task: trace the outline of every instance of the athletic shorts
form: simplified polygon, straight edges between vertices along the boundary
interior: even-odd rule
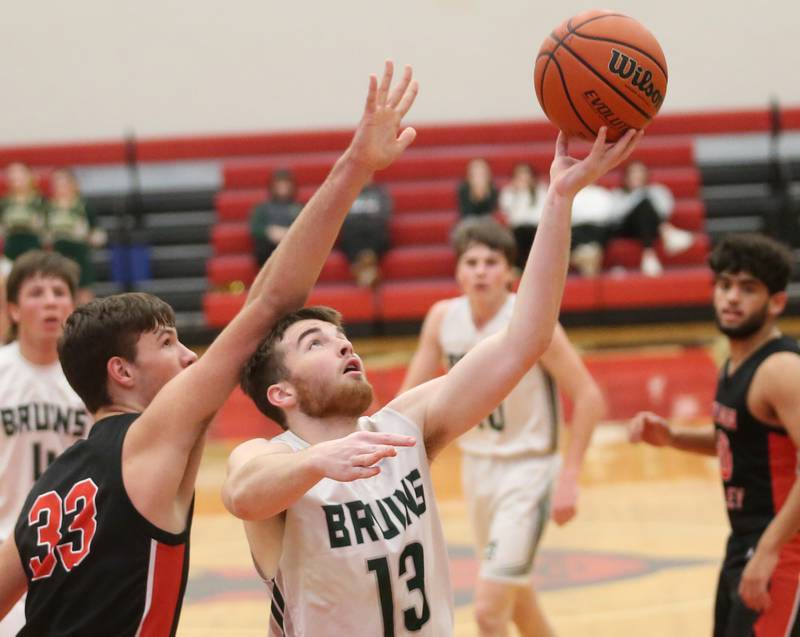
[[[760,534],[744,536],[729,536],[725,559],[719,576],[715,606],[714,637],[800,637],[800,622],[798,622],[798,602],[800,591],[800,562],[796,558],[786,559],[783,552],[770,580],[769,589],[771,604],[768,610],[763,613],[759,613],[748,608],[740,598],[738,590],[742,573],[757,544]]]
[[[550,492],[561,462],[559,454],[542,457],[523,457],[509,458],[483,457],[464,453],[462,459],[462,478],[478,552],[481,557],[480,578],[521,585],[530,585],[535,554],[550,512]]]

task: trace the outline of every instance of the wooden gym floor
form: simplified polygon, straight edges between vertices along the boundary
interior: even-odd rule
[[[706,424],[719,360],[724,356],[712,325],[692,325],[610,330],[573,330],[570,335],[583,351],[587,364],[606,392],[611,406],[610,419],[598,428],[583,469],[578,516],[564,528],[549,524],[537,557],[536,580],[544,609],[559,635],[605,637],[629,635],[700,637],[711,633],[711,611],[718,567],[727,530],[716,459],[627,444],[624,421],[639,409],[650,408],[688,423]],[[241,524],[223,510],[219,495],[227,453],[236,441],[216,439],[210,443],[198,483],[189,586],[178,633],[182,637],[266,636],[269,606],[265,589],[253,571]],[[453,446],[434,463],[434,484],[450,549],[452,574],[456,600],[456,636],[468,637],[478,635],[472,619],[471,593],[477,566],[471,551],[471,536],[459,482],[459,453]],[[415,344],[413,338],[355,343],[365,360],[379,399],[384,402],[392,395]],[[677,334],[687,346],[673,345]]]

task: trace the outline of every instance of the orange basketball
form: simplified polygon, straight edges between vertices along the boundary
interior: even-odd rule
[[[660,109],[665,97],[668,77],[665,56],[655,37],[643,26],[631,17],[613,11],[595,10],[579,14],[565,21],[546,38],[537,55],[534,73],[535,91],[540,104],[546,115],[557,127],[568,134],[594,140],[601,126],[608,126],[608,139],[613,142],[631,128],[644,129]]]

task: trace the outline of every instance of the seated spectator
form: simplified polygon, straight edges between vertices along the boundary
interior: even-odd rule
[[[573,202],[570,265],[581,274],[585,276],[596,276],[602,268],[605,247],[608,239],[609,225],[612,216],[614,199],[610,191],[600,186],[590,185],[578,192]]]
[[[612,212],[613,198],[608,190],[599,186],[588,186],[577,194],[573,203],[571,248],[570,265],[583,276],[595,276],[600,272],[608,233],[608,226]],[[541,183],[529,165],[522,163],[514,167],[511,181],[502,189],[499,200],[500,208],[513,231],[518,251],[517,266],[522,269],[526,261],[535,236],[547,186]]]
[[[4,257],[11,261],[21,254],[31,249],[40,249],[45,223],[45,208],[44,203],[36,187],[35,177],[29,167],[21,163],[13,163],[8,166],[6,173],[8,185],[8,193],[0,202],[0,231],[4,238]]]
[[[106,232],[98,226],[96,216],[86,205],[81,196],[77,179],[70,169],[61,168],[52,174],[52,196],[48,204],[46,214],[46,242],[57,252],[77,263],[80,273],[78,287],[76,294],[76,304],[88,303],[94,296],[91,287],[95,280],[95,274],[91,256],[91,250],[105,245],[107,238]]]
[[[390,195],[384,187],[371,181],[362,190],[354,202],[343,224],[339,240],[339,245],[350,263],[351,271],[358,285],[364,287],[375,286],[380,280],[379,258],[390,248],[389,223],[393,206]]]
[[[297,201],[295,180],[293,174],[287,169],[277,169],[272,174],[270,179],[268,199],[255,207],[251,212],[250,221],[250,230],[254,248],[254,255],[259,266],[263,265],[285,235],[288,229],[302,209],[302,205]]]
[[[542,184],[530,165],[525,163],[518,163],[513,167],[511,181],[501,189],[499,200],[499,207],[512,231],[514,236],[517,248],[516,267],[523,269],[534,239],[546,193],[546,185]]]
[[[491,169],[487,161],[481,158],[474,158],[467,165],[465,178],[459,186],[457,192],[460,217],[466,217],[492,214],[496,210],[498,201],[498,191],[492,179]]]
[[[677,228],[669,222],[674,206],[674,197],[668,188],[660,184],[651,184],[647,167],[642,162],[631,162],[625,168],[622,188],[614,191],[613,227],[610,236],[636,239],[642,243],[643,249],[640,268],[643,273],[650,276],[659,276],[664,269],[657,255],[654,247],[656,239],[661,238],[664,251],[668,254],[676,254],[689,248],[694,241],[691,233]]]

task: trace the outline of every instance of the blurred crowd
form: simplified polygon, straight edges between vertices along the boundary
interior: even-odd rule
[[[664,255],[674,255],[689,249],[693,243],[693,234],[670,223],[675,202],[671,191],[663,185],[650,182],[648,167],[640,162],[631,162],[625,167],[621,186],[612,190],[596,185],[583,189],[574,199],[572,221],[571,267],[584,276],[595,276],[603,269],[606,248],[613,239],[628,239],[639,243],[641,248],[640,269],[644,275],[659,276],[664,269],[656,251],[656,243],[660,240]],[[511,228],[517,243],[519,269],[524,265],[533,242],[544,202],[546,184],[528,163],[514,165],[509,182],[500,190],[496,187],[490,166],[486,160],[477,157],[468,163],[465,176],[458,189],[459,214],[463,218],[484,215],[493,215]]]
[[[664,267],[659,255],[673,256],[689,249],[695,243],[692,233],[675,226],[671,221],[675,203],[672,192],[664,185],[651,182],[648,169],[643,163],[634,161],[626,164],[620,187],[611,189],[597,186],[586,187],[574,200],[572,221],[571,269],[577,274],[594,277],[608,267],[621,268],[608,261],[607,248],[615,239],[625,239],[636,244],[641,254],[639,268],[646,276],[660,276]],[[483,158],[473,158],[467,165],[464,177],[456,189],[459,218],[491,216],[511,229],[517,244],[518,268],[522,269],[532,246],[545,198],[546,182],[528,163],[519,163],[514,166],[506,184],[498,188],[489,163]],[[385,186],[372,182],[366,186],[355,202],[346,220],[339,238],[339,247],[350,265],[353,280],[360,286],[375,286],[381,279],[380,259],[391,246],[390,219],[394,204]],[[249,220],[256,262],[262,264],[285,234],[301,209],[294,176],[288,168],[273,171],[268,186],[268,198],[253,209]]]
[[[82,196],[75,174],[69,168],[59,168],[49,174],[46,188],[42,187],[39,177],[24,163],[12,163],[6,168],[4,178],[4,194],[0,202],[0,288],[4,288],[4,281],[15,259],[29,250],[45,250],[57,252],[76,262],[80,270],[79,290],[75,298],[79,304],[92,299],[92,284],[95,279],[91,256],[92,249],[104,245],[107,239],[106,234],[98,225],[96,217],[87,206]],[[6,294],[1,293],[0,304]]]

